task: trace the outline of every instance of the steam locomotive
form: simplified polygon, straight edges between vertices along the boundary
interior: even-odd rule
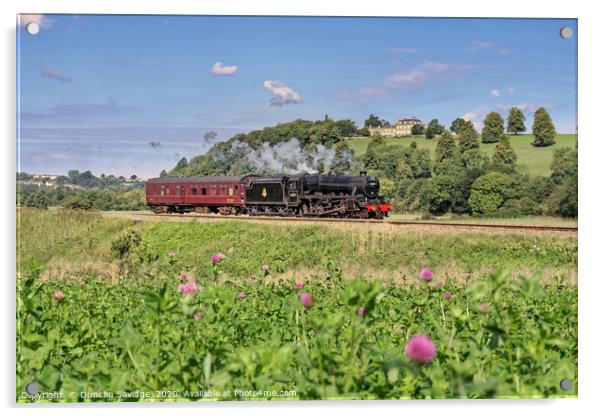
[[[147,181],[146,188],[146,198],[148,207],[155,213],[183,213],[187,212],[214,213],[225,215],[250,215],[353,218],[370,218],[381,219],[389,214],[392,206],[379,196],[380,184],[379,179],[362,172],[357,176],[349,176],[331,172],[327,174],[306,174],[268,177],[248,176],[212,176],[168,177],[154,178]]]

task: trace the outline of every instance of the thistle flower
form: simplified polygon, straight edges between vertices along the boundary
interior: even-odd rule
[[[246,297],[246,293],[243,291],[242,291],[238,293],[237,296],[238,299],[244,299]]]
[[[304,307],[309,308],[311,308],[312,307],[314,303],[314,299],[313,296],[308,293],[305,292],[301,294],[299,298]]]
[[[448,300],[451,300],[452,298],[452,296],[450,292],[448,291],[444,291],[446,292],[443,292],[442,296]]]
[[[178,291],[184,295],[194,295],[198,292],[198,288],[195,282],[193,281],[188,281],[187,283],[179,285],[178,290]]]
[[[225,254],[224,254],[220,252],[216,254],[211,257],[211,263],[214,265],[218,264],[221,261],[226,258]]]
[[[363,316],[365,313],[365,306],[363,305],[361,306],[357,309],[357,315],[359,316]]]
[[[433,277],[433,273],[431,271],[428,267],[424,267],[420,273],[420,275],[425,281],[429,282],[431,281]]]
[[[225,254],[221,252],[217,253],[216,255],[220,261],[226,258]]]
[[[167,255],[170,257],[176,257],[176,252],[171,252]]]
[[[427,335],[423,334],[418,334],[411,338],[406,345],[405,349],[405,353],[411,360],[415,362],[424,364],[432,361],[436,354],[436,348],[433,342]]]
[[[483,313],[488,313],[489,311],[489,305],[486,303],[482,303],[479,307],[479,311]]]
[[[83,286],[87,283],[86,282],[84,279],[80,279],[79,281],[79,285],[82,286]]]
[[[59,303],[63,300],[65,296],[63,292],[59,290],[55,292],[54,292],[53,296],[56,302]]]
[[[203,316],[200,312],[198,312],[194,314],[194,319],[196,320],[200,320]]]
[[[295,291],[296,290],[299,290],[303,288],[303,283],[301,282],[296,282],[294,286]]]
[[[184,272],[181,272],[180,276],[180,280],[183,281],[185,281],[187,278],[187,273],[183,271]]]

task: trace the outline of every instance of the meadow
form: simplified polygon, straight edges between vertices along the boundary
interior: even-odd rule
[[[68,401],[248,400],[259,399],[289,400],[358,398],[375,399],[522,397],[574,397],[577,393],[577,242],[575,238],[509,234],[408,232],[400,233],[308,225],[261,224],[245,222],[137,222],[80,211],[19,209],[18,214],[17,339],[17,400],[21,402]],[[22,392],[27,384],[37,382],[40,392],[60,392],[60,396],[31,396]],[[574,387],[567,391],[560,389],[559,381],[571,378]]]
[[[549,176],[550,172],[550,164],[552,161],[554,149],[563,147],[569,147],[574,148],[577,139],[575,134],[557,134],[555,139],[556,143],[551,146],[538,148],[531,145],[533,141],[533,135],[527,134],[509,135],[510,142],[517,155],[517,165],[525,167],[527,172],[533,176]],[[414,136],[395,138],[385,138],[385,142],[390,145],[409,146],[414,140],[417,144],[418,148],[424,148],[430,150],[432,156],[434,152],[437,141],[436,139],[427,140],[423,135],[419,136]],[[363,155],[366,151],[370,138],[364,137],[349,138],[347,142],[357,156]],[[494,143],[480,143],[480,147],[489,157],[493,154],[496,144]]]

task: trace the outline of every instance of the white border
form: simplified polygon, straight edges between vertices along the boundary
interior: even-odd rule
[[[17,2],[2,2],[2,89],[4,96],[1,102],[3,135],[1,142],[4,159],[2,179],[3,202],[1,206],[3,238],[0,253],[6,274],[3,278],[3,302],[2,306],[4,341],[0,343],[2,363],[0,379],[0,391],[5,414],[28,415],[39,413],[47,415],[80,415],[83,408],[70,405],[35,408],[14,405],[14,350],[15,200],[15,24],[17,13],[97,13],[120,14],[204,14],[398,16],[518,17],[579,18],[579,176],[580,180],[579,287],[579,399],[549,400],[521,400],[368,402],[236,403],[164,404],[111,407],[86,406],[84,411],[90,415],[123,414],[137,412],[147,415],[162,415],[173,408],[179,415],[196,415],[208,412],[224,414],[298,414],[336,412],[357,415],[376,410],[380,413],[397,414],[408,412],[438,413],[448,415],[506,415],[510,413],[538,412],[551,415],[590,414],[599,402],[602,375],[599,356],[602,345],[600,331],[602,276],[597,270],[598,232],[600,228],[599,166],[602,153],[599,106],[601,65],[600,58],[601,23],[593,2],[583,3],[563,1],[528,2],[519,0],[506,0],[498,2],[451,0],[405,2],[334,0],[327,1],[305,0],[231,0],[211,1],[159,0],[107,2],[102,0],[90,0],[76,3],[66,0],[21,0]]]

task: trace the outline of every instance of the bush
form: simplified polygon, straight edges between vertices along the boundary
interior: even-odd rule
[[[491,172],[478,178],[472,186],[469,201],[469,205],[473,213],[484,214],[489,214],[495,212],[506,201],[510,183],[510,179],[507,175],[497,172]]]
[[[129,229],[112,242],[111,247],[111,253],[116,257],[122,259],[128,258],[133,253],[140,247],[142,241],[141,236],[137,230]]]

